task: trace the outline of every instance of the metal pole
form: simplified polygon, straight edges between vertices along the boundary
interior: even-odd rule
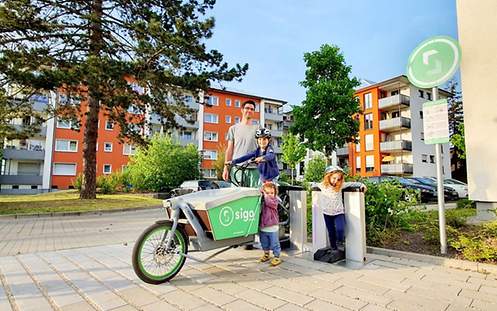
[[[440,242],[440,248],[441,254],[447,254],[446,224],[445,218],[444,197],[443,174],[443,166],[441,148],[442,147],[440,143],[436,143],[435,146],[436,157],[437,179],[437,190],[438,202],[439,220]],[[436,101],[438,98],[438,87],[432,88],[433,101]]]

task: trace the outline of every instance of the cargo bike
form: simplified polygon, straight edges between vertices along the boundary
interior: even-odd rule
[[[187,258],[199,261],[205,261],[231,248],[243,245],[250,245],[254,243],[255,236],[258,232],[262,197],[259,189],[246,187],[246,171],[251,162],[245,164],[232,166],[230,176],[238,176],[230,180],[237,187],[199,191],[164,200],[165,218],[157,221],[143,232],[136,242],[133,250],[132,261],[134,270],[138,277],[146,283],[159,284],[172,279],[182,268]],[[279,188],[281,202],[279,206],[280,226],[280,239],[282,245],[289,244],[289,201],[288,190],[301,189],[300,187],[280,184]],[[210,250],[221,249],[204,260],[197,259],[188,253],[197,251],[211,251]]]

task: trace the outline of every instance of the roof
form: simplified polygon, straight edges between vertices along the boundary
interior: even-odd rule
[[[261,96],[244,91],[238,90],[231,88],[225,88],[227,87],[219,88],[215,87],[211,87],[208,89],[213,90],[225,93],[237,95],[242,95],[259,99],[272,101],[280,103],[283,105],[287,104],[287,101],[282,100],[263,96]]]
[[[376,83],[364,86],[365,87],[360,87],[355,91],[357,92],[361,92],[366,90],[370,88],[388,88],[389,86],[398,85],[402,85],[407,86],[411,84],[408,79],[406,75],[401,75]],[[438,89],[440,93],[441,93],[447,96],[451,96],[454,95],[450,92],[446,90],[439,87]],[[368,81],[370,80],[365,80]]]

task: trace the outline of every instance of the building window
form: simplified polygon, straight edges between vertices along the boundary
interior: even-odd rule
[[[374,171],[374,155],[370,155],[366,156],[366,172],[369,172]]]
[[[422,154],[422,161],[423,163],[427,163],[427,157],[429,157],[425,154]]]
[[[204,122],[207,123],[218,123],[218,116],[219,115],[215,114],[206,113],[204,116]]]
[[[77,152],[78,148],[78,141],[74,140],[56,140],[55,147],[55,151],[66,152]]]
[[[393,90],[395,91],[391,91],[391,96],[399,95],[399,90]]]
[[[113,122],[109,120],[106,120],[105,125],[105,130],[113,130],[114,126]]]
[[[235,120],[235,124],[240,123],[240,117],[237,117],[236,115]]]
[[[57,123],[57,128],[66,129],[71,129],[72,127],[72,122],[69,120],[59,120],[58,118]]]
[[[369,113],[371,114],[365,114],[364,117],[364,128],[367,129],[372,129],[373,127],[373,114]]]
[[[240,101],[241,100],[235,100],[235,107],[239,108],[241,106]]]
[[[421,140],[424,141],[424,132],[421,132]]]
[[[426,91],[427,99],[431,101],[432,100],[431,93],[427,92]]]
[[[209,150],[205,150],[203,153],[203,159],[210,160],[217,160],[217,151]]]
[[[361,158],[362,157],[358,156],[356,158],[356,171],[358,174],[361,170]]]
[[[19,189],[19,185],[12,185],[12,189],[16,189],[15,190]]]
[[[201,170],[203,171],[203,176],[206,178],[215,178],[217,177],[217,173],[215,169],[205,169]]]
[[[423,119],[423,112],[421,109],[419,112],[420,119]]]
[[[124,144],[123,147],[123,155],[132,155],[136,154],[136,150],[135,146],[128,144]]]
[[[360,152],[361,150],[360,144],[359,140],[356,144],[356,152]]]
[[[213,106],[218,106],[219,102],[219,100],[217,96],[209,96],[208,99],[208,105]]]
[[[230,98],[226,98],[225,100],[226,104],[226,106],[230,107],[231,105],[231,99]]]
[[[218,133],[216,132],[210,132],[206,131],[205,133],[204,131],[204,140],[208,141],[212,141],[217,142],[218,140]]]
[[[113,146],[113,144],[109,142],[104,142],[104,152],[112,152]]]
[[[53,175],[66,176],[75,176],[76,174],[76,164],[74,163],[54,163],[53,170]]]
[[[430,155],[430,163],[435,163],[435,156],[434,155]]]
[[[231,123],[231,116],[225,116],[225,122],[227,123]]]
[[[418,90],[419,94],[420,99],[421,98],[424,98],[424,91],[422,90]]]
[[[373,134],[367,134],[369,135],[365,135],[365,149],[366,151],[370,151],[374,149],[374,144],[373,140],[374,136]]]
[[[192,140],[193,138],[193,133],[189,131],[182,131],[180,137],[180,139],[185,140]]]
[[[38,186],[36,185],[31,185],[31,189],[34,190],[34,189],[38,189]]]
[[[258,104],[256,104],[255,108],[255,112],[260,112],[260,105]]]
[[[112,165],[110,164],[104,164],[103,167],[103,174],[111,174],[112,172]]]
[[[366,93],[364,96],[364,105],[365,109],[369,109],[372,108],[372,93]]]

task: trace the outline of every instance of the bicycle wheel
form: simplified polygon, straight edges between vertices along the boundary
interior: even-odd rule
[[[173,278],[181,269],[185,262],[186,258],[181,254],[186,254],[188,250],[188,242],[187,237],[182,228],[178,227],[175,232],[174,237],[168,250],[164,248],[167,246],[162,241],[163,236],[171,230],[171,223],[163,223],[161,224],[154,224],[145,230],[138,239],[134,246],[132,258],[133,268],[138,277],[146,283],[155,284],[163,283]]]

